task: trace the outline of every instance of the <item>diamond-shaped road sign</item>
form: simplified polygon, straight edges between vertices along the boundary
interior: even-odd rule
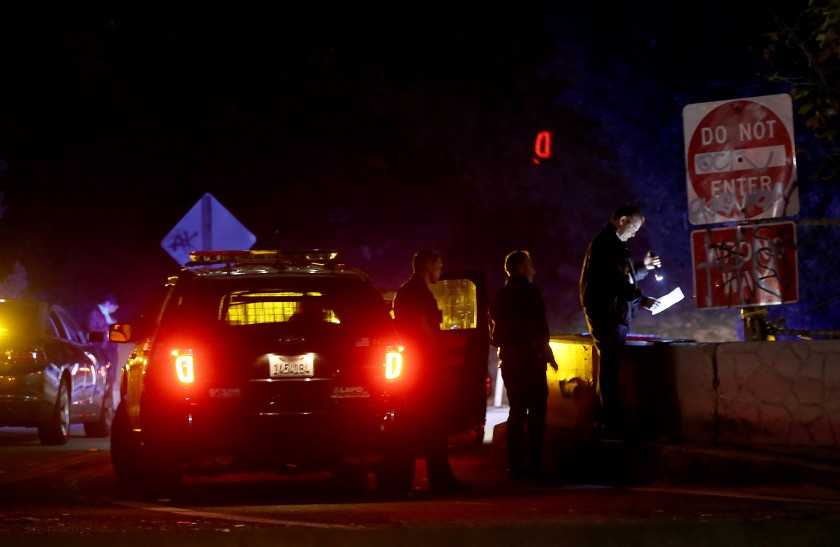
[[[182,266],[188,262],[190,253],[199,250],[232,250],[251,249],[257,238],[214,197],[210,193],[206,193],[199,200],[177,224],[161,242],[162,247]]]

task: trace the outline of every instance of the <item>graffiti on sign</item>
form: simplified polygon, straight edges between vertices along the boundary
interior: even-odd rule
[[[168,234],[170,239],[168,244],[166,244],[172,252],[188,254],[192,251],[197,248],[194,240],[198,235],[198,231],[194,232],[190,235],[187,230],[182,230],[179,232],[175,232]]]
[[[796,302],[798,298],[798,283],[795,224],[782,223],[699,230],[692,232],[692,247],[695,293],[698,308],[716,308],[762,306]]]
[[[799,209],[790,97],[784,94],[718,103],[701,103],[686,106],[684,110],[689,221],[693,224],[707,224],[721,222],[766,219],[796,215]]]
[[[190,253],[197,250],[250,249],[257,238],[213,196],[207,192],[194,205],[161,242],[162,247],[183,267],[190,259]]]

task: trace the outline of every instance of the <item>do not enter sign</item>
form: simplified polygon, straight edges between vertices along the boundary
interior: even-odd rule
[[[702,224],[772,218],[799,214],[799,204],[793,136],[791,98],[784,94],[719,102],[700,103],[687,106],[683,109],[689,219],[692,224]]]

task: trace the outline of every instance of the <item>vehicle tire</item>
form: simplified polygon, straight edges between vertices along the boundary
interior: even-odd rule
[[[106,387],[102,402],[98,420],[95,422],[84,422],[85,435],[89,437],[100,438],[107,437],[110,435],[112,424],[114,417],[114,405],[113,386],[109,383]]]
[[[38,431],[40,442],[44,445],[65,445],[68,439],[70,428],[70,399],[68,383],[62,379],[59,386],[55,405],[49,419],[38,427]]]
[[[125,485],[134,486],[142,485],[145,479],[146,472],[144,462],[144,448],[138,435],[133,432],[125,403],[121,403],[115,413],[111,429],[111,457],[112,465],[119,481]]]
[[[134,433],[125,403],[121,402],[114,416],[111,431],[111,461],[119,482],[136,493],[149,497],[171,496],[181,484],[182,476],[180,464],[165,456],[165,452],[152,450],[144,443],[139,434]]]
[[[149,484],[148,480],[152,473],[151,465],[146,455],[146,448],[143,444],[139,434],[135,432],[131,426],[131,421],[128,416],[128,409],[124,403],[120,402],[111,425],[111,462],[120,484],[137,493],[144,493]]]
[[[413,452],[404,448],[394,448],[384,459],[375,471],[377,488],[380,492],[396,494],[400,494],[410,492],[413,487],[415,471],[415,457]]]

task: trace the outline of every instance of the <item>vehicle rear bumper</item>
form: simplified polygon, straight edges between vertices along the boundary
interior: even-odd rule
[[[326,470],[344,466],[374,467],[390,451],[407,441],[401,410],[380,401],[370,401],[363,404],[337,405],[327,410],[299,413],[220,413],[197,406],[187,406],[180,414],[163,416],[143,421],[143,429],[148,448],[174,457],[186,466],[187,471],[210,474],[232,470],[250,470],[271,469],[275,470],[304,469]]]

